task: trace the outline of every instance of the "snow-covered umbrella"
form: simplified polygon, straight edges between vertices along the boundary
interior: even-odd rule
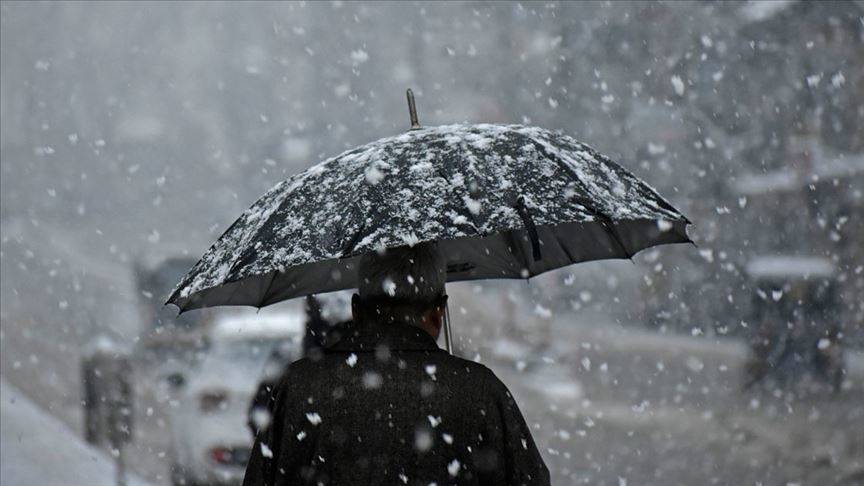
[[[690,242],[686,233],[687,219],[644,182],[602,154],[564,134],[530,126],[486,124],[419,127],[412,96],[408,91],[411,130],[349,150],[275,185],[238,218],[181,281],[166,303],[178,305],[181,312],[198,308],[225,305],[265,306],[296,297],[357,287],[356,267],[360,256],[373,251],[435,241],[447,260],[447,281],[501,278],[523,279],[578,262],[614,258],[630,258],[640,250],[660,244]],[[450,346],[450,331],[445,327],[445,338]]]

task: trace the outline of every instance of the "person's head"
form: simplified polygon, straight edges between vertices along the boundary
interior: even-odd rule
[[[446,263],[435,243],[424,243],[410,247],[401,247],[387,250],[381,253],[372,253],[361,257],[358,267],[358,294],[353,297],[352,309],[356,321],[374,321],[382,323],[399,322],[419,326],[437,339],[443,319],[446,303],[445,285],[446,279]]]

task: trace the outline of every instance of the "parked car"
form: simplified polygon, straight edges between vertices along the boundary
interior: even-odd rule
[[[247,415],[249,404],[264,373],[268,359],[277,347],[284,355],[300,357],[305,320],[303,312],[299,310],[295,313],[230,315],[217,317],[208,335],[209,346],[202,361],[186,375],[172,375],[172,384],[177,390],[175,403],[170,405],[172,482],[177,485],[216,484],[238,484],[242,479],[254,440],[247,426]]]

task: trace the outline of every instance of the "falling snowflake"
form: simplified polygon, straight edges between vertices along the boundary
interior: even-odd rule
[[[376,185],[384,178],[385,174],[381,171],[380,171],[376,165],[371,165],[365,173],[365,178],[368,183],[372,185]]]
[[[591,362],[590,358],[586,357],[585,357],[581,359],[581,364],[583,368],[587,371],[591,371]]]
[[[673,226],[672,223],[664,219],[657,219],[657,226],[658,230],[662,232],[666,232],[670,230]]]
[[[457,476],[459,472],[461,467],[460,462],[456,459],[455,459],[448,464],[448,473],[453,477]]]
[[[268,410],[264,407],[256,406],[252,411],[251,417],[252,421],[259,430],[266,428],[269,426],[271,419],[271,415]]]
[[[676,75],[671,77],[671,82],[673,86],[675,93],[679,96],[683,96],[685,90],[685,86],[683,81],[681,77]]]
[[[268,458],[272,458],[273,454],[272,450],[268,447],[268,445],[262,442],[261,444],[260,442],[260,449],[263,456],[263,457]]]
[[[397,285],[391,278],[387,277],[382,283],[382,289],[388,294],[386,295],[395,296],[396,294]]]
[[[433,444],[433,438],[429,431],[424,429],[418,429],[415,433],[415,449],[420,452],[424,452],[429,450]]]
[[[351,58],[354,64],[360,64],[364,63],[369,60],[369,55],[364,49],[358,49],[351,52]]]
[[[383,381],[383,379],[380,374],[373,372],[368,372],[363,375],[363,387],[366,389],[376,389],[380,387]]]

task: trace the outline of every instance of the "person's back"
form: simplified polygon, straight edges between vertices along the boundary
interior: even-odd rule
[[[463,484],[518,485],[549,484],[549,474],[523,418],[505,386],[485,366],[450,355],[436,345],[436,312],[423,310],[423,319],[401,322],[402,311],[382,313],[377,298],[363,300],[364,290],[361,286],[361,297],[355,300],[355,314],[359,319],[352,332],[315,359],[306,358],[291,364],[276,389],[270,405],[271,423],[258,435],[246,473],[244,486],[304,484],[360,485],[365,484]],[[399,299],[387,297],[392,307],[401,305]],[[428,307],[442,309],[440,302]]]
[[[273,421],[267,433],[260,436],[256,448],[249,471],[262,471],[261,475],[247,473],[245,484],[454,484],[549,484],[548,474],[520,412],[503,384],[484,366],[454,357],[439,349],[430,336],[420,329],[401,324],[367,325],[354,337],[340,341],[319,360],[303,359],[292,364],[283,378],[274,401]]]

